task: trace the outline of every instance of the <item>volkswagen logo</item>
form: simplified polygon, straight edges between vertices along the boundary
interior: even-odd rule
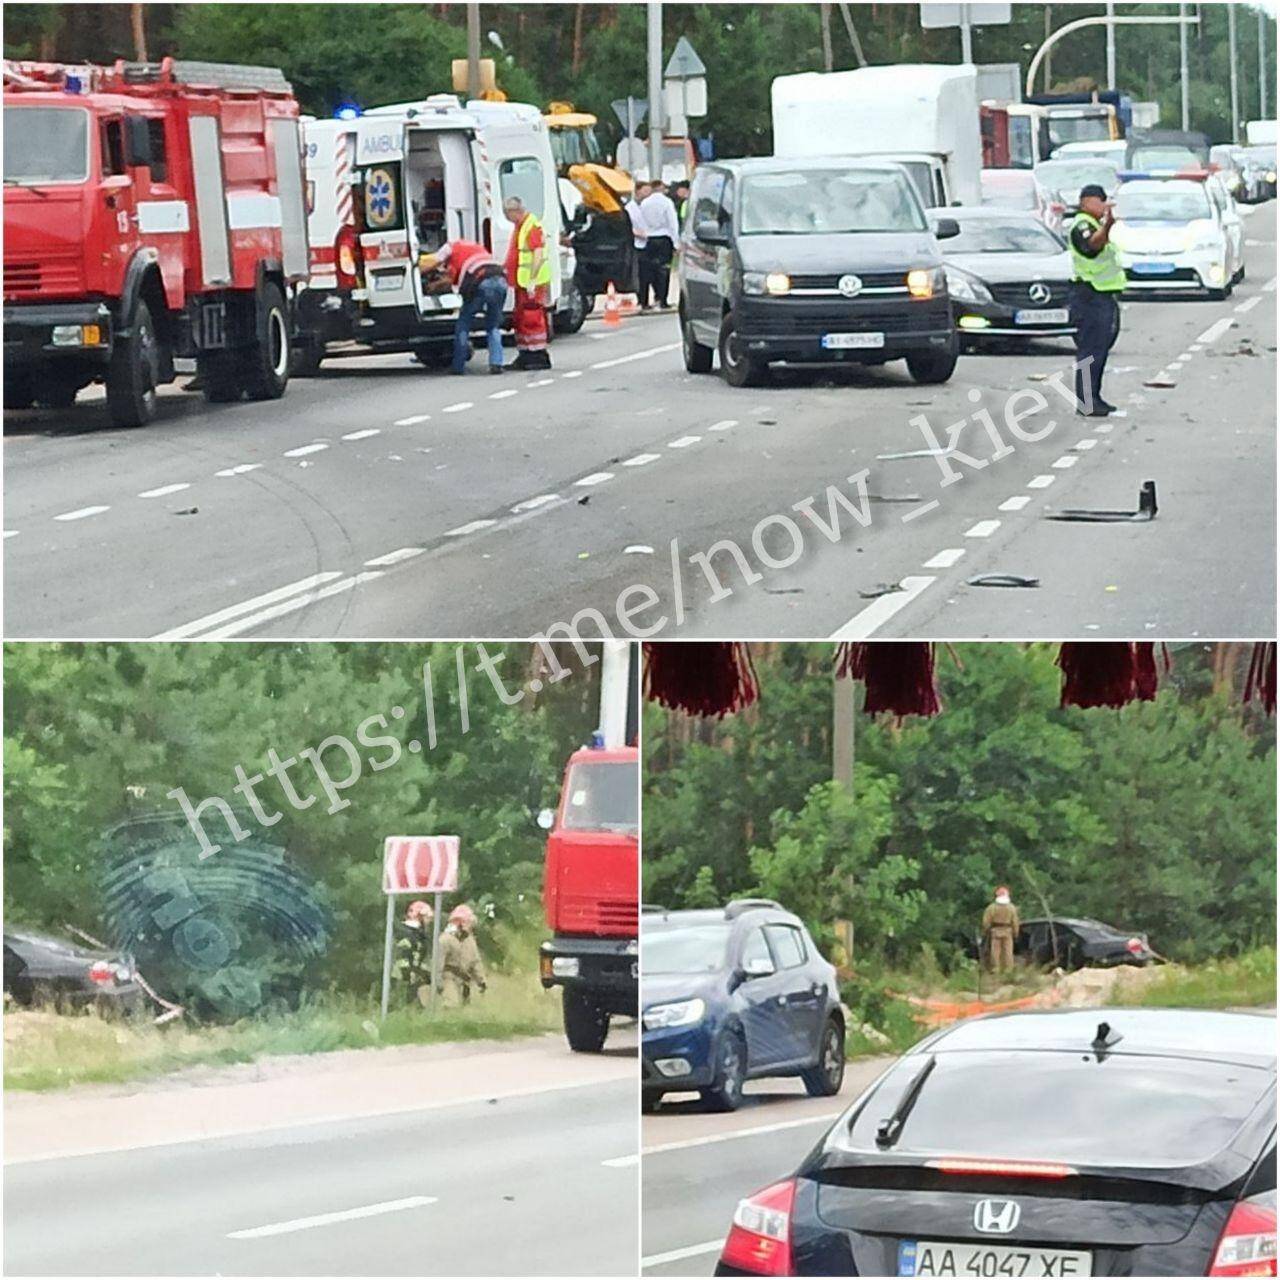
[[[1048,285],[1041,281],[1036,281],[1030,285],[1028,292],[1030,300],[1036,303],[1041,304],[1047,303],[1051,297],[1051,291]]]
[[[838,290],[842,296],[850,298],[855,297],[860,293],[863,287],[863,282],[861,278],[854,274],[841,275],[837,283]]]
[[[973,1219],[975,1230],[987,1234],[1010,1234],[1015,1230],[1020,1220],[1021,1213],[1020,1204],[1011,1200],[984,1199],[976,1203]]]

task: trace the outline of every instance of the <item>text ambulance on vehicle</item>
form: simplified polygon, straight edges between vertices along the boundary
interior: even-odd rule
[[[293,289],[307,274],[307,243],[298,108],[288,81],[274,68],[166,60],[159,63],[117,62],[112,68],[8,62],[4,66],[4,351],[6,408],[65,407],[91,382],[105,382],[111,421],[118,426],[140,426],[155,417],[157,387],[175,378],[175,359],[194,357],[207,400],[270,399],[282,396],[289,376]]]
[[[557,244],[562,230],[557,175],[545,124],[536,108],[523,104],[472,100],[464,109],[455,95],[439,94],[415,103],[394,104],[335,119],[306,119],[304,129],[312,272],[301,302],[302,335],[298,371],[315,371],[331,343],[356,343],[364,352],[411,351],[424,365],[447,364],[461,297],[455,292],[431,292],[418,267],[419,257],[458,237],[481,242],[503,261],[513,229],[503,212],[503,200],[516,195],[542,223],[549,243]],[[552,255],[551,307],[560,298],[562,270],[559,255]]]

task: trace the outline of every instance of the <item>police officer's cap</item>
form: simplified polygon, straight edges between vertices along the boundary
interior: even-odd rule
[[[1104,187],[1098,184],[1088,184],[1081,189],[1079,199],[1082,201],[1088,198],[1093,197],[1105,200],[1107,197],[1107,193]]]

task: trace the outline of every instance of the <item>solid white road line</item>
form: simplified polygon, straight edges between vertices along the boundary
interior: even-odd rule
[[[492,519],[478,519],[445,532],[445,537],[459,537],[493,527],[497,522]]]
[[[974,538],[984,538],[988,537],[999,528],[1002,522],[995,519],[989,519],[978,522],[966,531],[964,536]]]
[[[518,514],[533,510],[558,500],[559,494],[547,494],[537,495],[514,505],[510,510],[514,514]]]
[[[228,1233],[228,1239],[253,1239],[290,1233],[340,1222],[371,1217],[393,1212],[422,1207],[438,1202],[438,1198],[429,1196],[414,1196],[398,1200],[287,1221]]]
[[[601,1164],[605,1167],[616,1168],[628,1167],[639,1164],[640,1156],[637,1152],[628,1155],[604,1160]]]
[[[678,449],[686,448],[699,442],[703,438],[699,435],[686,435],[669,442],[667,448]]]
[[[366,567],[386,567],[416,557],[424,552],[424,548],[418,547],[405,547],[366,561]]]
[[[430,420],[430,414],[413,415],[396,421],[392,425],[399,427],[413,426]]]
[[[329,571],[316,574],[197,619],[155,636],[154,640],[178,640],[187,638],[207,628],[302,592],[308,592],[315,587],[341,577],[339,571]]]
[[[646,349],[621,357],[594,363],[589,367],[594,370],[610,368],[627,363],[649,358],[655,355],[678,349],[682,345],[678,342]]]
[[[588,487],[604,483],[614,478],[614,473],[610,472],[598,472],[584,477],[574,482],[578,486]]]
[[[936,553],[932,558],[924,562],[922,567],[929,569],[946,569],[955,565],[967,552],[962,548],[949,548]]]
[[[137,496],[143,499],[157,498],[185,490],[191,487],[190,483],[182,482],[167,485],[141,492]]]
[[[643,1158],[668,1152],[747,1138],[809,1126],[830,1124],[844,1112],[838,1111],[814,1116],[738,1130],[717,1133],[706,1136],[675,1141],[642,1148],[640,1153]]]
[[[66,522],[78,520],[108,511],[111,507],[104,505],[85,507],[57,515],[53,518],[58,521]]]
[[[705,1243],[676,1249],[642,1258],[641,1263],[641,1268],[649,1268],[680,1261],[693,1257],[722,1249],[724,1242],[724,1237]]]
[[[1051,466],[1056,469],[1067,469],[1076,465],[1078,458],[1073,456],[1063,456],[1053,462]]]
[[[1034,476],[1028,483],[1028,488],[1041,489],[1049,487],[1055,481],[1056,477],[1045,474]]]
[[[309,595],[288,600],[244,617],[239,620],[205,633],[202,638],[218,640],[231,638],[247,630],[336,595],[349,591],[366,582],[378,579],[383,576],[382,570],[370,570],[332,583]]]
[[[649,453],[642,453],[624,461],[622,465],[632,467],[645,465],[659,459],[660,455]]]
[[[856,640],[868,638],[914,600],[937,579],[932,576],[907,576],[900,581],[901,589],[879,597],[851,618],[830,637],[834,640]]]
[[[248,473],[257,469],[261,469],[262,464],[240,464],[236,466],[218,471],[214,474],[218,477],[231,477]]]
[[[1234,308],[1235,312],[1241,314],[1246,313],[1251,310],[1263,300],[1260,294],[1251,297],[1243,301]]]
[[[473,402],[457,402],[443,408],[440,412],[449,413],[453,413],[463,411],[474,407]]]
[[[284,452],[282,456],[290,458],[295,458],[304,456],[326,450],[330,447],[325,443],[314,443],[312,444],[298,447]]]
[[[1197,337],[1196,341],[1203,344],[1209,344],[1215,341],[1236,324],[1231,316],[1221,318]]]
[[[1030,497],[1024,494],[1010,497],[998,506],[998,510],[1009,512],[1019,511],[1026,507],[1030,501]]]
[[[370,428],[352,432],[341,436],[341,440],[351,442],[372,437],[380,434],[380,429]]]

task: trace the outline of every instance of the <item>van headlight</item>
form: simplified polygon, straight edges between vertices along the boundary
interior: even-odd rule
[[[906,281],[909,294],[913,297],[927,299],[942,291],[946,284],[946,273],[943,267],[913,269],[908,272]]]
[[[950,295],[960,301],[979,304],[993,302],[993,297],[988,288],[977,278],[957,268],[948,266],[945,270],[945,282]]]
[[[745,293],[757,295],[767,294],[774,296],[784,296],[790,292],[791,282],[789,275],[782,272],[743,272],[743,288]]]
[[[643,1012],[642,1022],[645,1029],[671,1028],[692,1025],[702,1020],[706,1012],[706,1004],[700,997],[688,1000],[651,1006]]]

